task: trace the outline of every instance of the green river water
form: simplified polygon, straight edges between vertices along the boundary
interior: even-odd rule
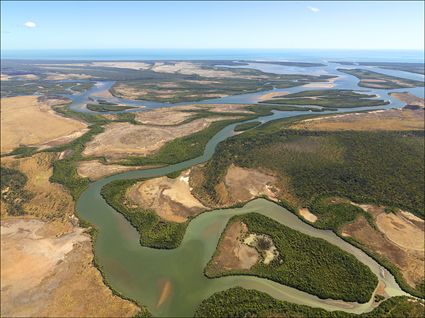
[[[179,164],[160,168],[127,172],[104,178],[91,184],[76,203],[78,216],[96,226],[99,232],[94,245],[96,260],[101,267],[109,284],[123,295],[144,304],[154,316],[191,317],[200,302],[215,292],[238,286],[255,289],[265,292],[278,299],[330,310],[344,310],[348,312],[359,313],[372,310],[372,299],[366,304],[349,303],[341,301],[325,300],[301,291],[268,280],[250,276],[231,276],[214,279],[207,279],[203,273],[204,268],[213,254],[220,236],[228,220],[234,215],[252,212],[260,213],[292,228],[314,237],[322,238],[355,256],[370,268],[386,286],[386,292],[391,296],[407,294],[399,288],[391,274],[363,252],[343,240],[330,231],[319,230],[303,222],[295,215],[278,205],[263,199],[251,201],[241,208],[218,210],[203,213],[190,222],[182,243],[178,248],[171,250],[162,250],[143,247],[139,242],[139,234],[124,217],[108,205],[100,195],[100,191],[103,186],[115,180],[137,178],[146,178],[164,175],[174,171],[184,169],[207,160],[213,155],[216,145],[221,141],[233,135],[234,124],[224,129],[210,140],[202,156]],[[161,293],[166,282],[170,287],[170,293],[163,302],[159,303]],[[276,114],[267,118],[282,117]]]

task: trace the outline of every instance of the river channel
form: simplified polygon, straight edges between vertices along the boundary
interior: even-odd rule
[[[181,245],[174,250],[162,250],[144,247],[140,245],[138,233],[123,216],[110,207],[100,195],[101,187],[115,180],[162,176],[209,160],[213,154],[218,143],[234,135],[235,123],[223,129],[209,141],[202,156],[177,164],[155,169],[139,170],[117,174],[91,183],[78,200],[76,209],[79,217],[95,225],[99,231],[94,246],[96,260],[101,267],[109,284],[123,295],[144,304],[154,316],[192,316],[200,302],[216,292],[238,286],[255,289],[265,292],[277,299],[332,310],[342,310],[355,313],[367,312],[373,309],[373,296],[368,303],[362,304],[320,299],[313,295],[265,279],[248,276],[232,276],[213,279],[204,277],[203,270],[214,252],[220,235],[229,219],[235,215],[252,212],[260,213],[294,229],[314,237],[321,238],[352,254],[371,269],[380,280],[385,283],[387,293],[391,296],[406,295],[400,288],[390,273],[362,251],[341,239],[332,232],[317,229],[303,222],[295,215],[278,205],[263,199],[257,199],[248,203],[242,208],[209,211],[199,215],[190,222]],[[330,65],[322,68],[322,73],[339,75],[334,88],[354,89],[378,94],[382,98],[389,100],[390,104],[383,107],[358,108],[354,109],[343,108],[336,112],[351,112],[355,110],[397,108],[404,104],[388,96],[388,91],[409,91],[423,98],[423,88],[391,90],[379,90],[359,88],[357,84],[358,80],[352,76],[336,71],[336,65]],[[90,97],[109,89],[114,82],[99,82],[91,90],[82,94],[68,96],[74,100],[70,108],[79,111],[88,111],[83,107]],[[261,92],[199,102],[195,104],[226,103],[255,103],[260,95],[266,92]],[[146,106],[136,110],[141,111],[147,108],[174,106],[169,104],[140,101],[129,101],[112,97],[111,101],[134,106]],[[274,119],[291,117],[307,113],[303,111],[276,111],[271,115],[258,118],[263,123]],[[281,90],[294,92],[312,89],[301,86]]]

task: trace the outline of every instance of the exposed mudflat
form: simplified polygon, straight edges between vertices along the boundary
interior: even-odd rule
[[[44,146],[52,146],[66,143],[80,136],[88,130],[87,125],[79,121],[73,119],[62,117],[52,110],[50,106],[51,102],[40,102],[37,96],[18,96],[20,97],[1,98],[1,153],[9,152],[22,145],[39,147]],[[58,104],[64,101],[58,100]]]
[[[126,166],[115,164],[103,164],[96,160],[91,160],[87,161],[81,161],[78,163],[77,172],[81,177],[87,177],[91,180],[97,180],[103,177],[111,175],[122,172],[140,169],[142,168],[146,169],[148,168],[152,168],[152,166],[142,166],[144,167],[136,166]]]
[[[104,156],[110,159],[126,158],[133,155],[145,156],[153,153],[158,150],[167,142],[177,138],[189,135],[202,130],[206,128],[214,121],[222,119],[223,118],[213,118],[199,119],[177,126],[157,126],[135,125],[128,123],[114,123],[106,125],[104,132],[94,137],[91,141],[87,143],[83,153],[84,156]]]

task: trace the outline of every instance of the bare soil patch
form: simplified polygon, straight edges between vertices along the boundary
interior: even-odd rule
[[[258,252],[255,248],[243,243],[244,238],[247,234],[248,230],[247,226],[241,222],[235,222],[226,227],[225,231],[215,254],[213,258],[206,269],[206,271],[213,273],[241,269],[249,269],[256,264],[260,260],[260,256]]]
[[[350,130],[359,131],[364,131],[385,130],[389,131],[400,130],[423,130],[424,128],[423,111],[419,110],[399,109],[393,109],[389,110],[381,110],[364,113],[342,114],[343,115],[328,116],[304,120],[295,124],[290,128],[300,129],[330,131]]]
[[[276,201],[279,190],[277,179],[274,175],[255,169],[243,168],[231,165],[228,169],[223,181],[220,182],[216,188],[221,205],[228,206],[248,201],[260,196],[265,196],[272,200]]]
[[[22,145],[39,147],[56,145],[66,143],[80,136],[87,131],[87,125],[76,120],[60,116],[52,110],[49,105],[53,102],[40,102],[37,96],[18,96],[20,97],[1,98],[1,153],[9,152]]]
[[[48,223],[32,219],[10,219],[1,221],[1,313],[3,317],[25,316],[48,317],[81,317],[94,316],[98,317],[125,316],[133,316],[138,312],[138,307],[132,303],[113,295],[111,291],[104,285],[101,275],[92,263],[93,256],[90,238],[81,228],[69,226],[67,231],[63,233],[63,225]]]
[[[175,179],[164,177],[156,178],[137,183],[128,189],[127,196],[130,203],[147,210],[152,210],[165,220],[173,222],[183,223],[189,218],[209,209],[193,196],[189,184],[189,177],[190,171],[186,169],[180,176]]]

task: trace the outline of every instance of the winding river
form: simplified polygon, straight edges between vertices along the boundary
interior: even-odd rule
[[[76,209],[79,217],[95,225],[99,231],[94,246],[96,259],[103,271],[109,284],[123,295],[146,305],[154,316],[191,316],[201,301],[216,292],[238,286],[255,289],[265,292],[278,299],[330,310],[342,310],[355,313],[360,313],[372,310],[373,297],[368,303],[362,304],[331,300],[324,300],[304,292],[265,279],[248,276],[232,276],[213,279],[204,277],[203,270],[215,250],[220,235],[229,219],[234,215],[252,212],[260,213],[292,228],[314,237],[322,238],[350,253],[370,268],[385,285],[385,290],[390,296],[407,295],[400,288],[391,274],[366,254],[343,240],[330,231],[319,230],[303,222],[299,218],[282,207],[263,199],[257,199],[248,203],[242,208],[219,210],[204,213],[191,220],[181,245],[174,250],[162,250],[142,247],[139,242],[139,234],[124,217],[108,205],[100,195],[100,191],[103,186],[115,180],[138,178],[148,178],[165,175],[209,160],[213,154],[218,143],[235,134],[234,129],[235,123],[223,129],[209,141],[202,156],[167,167],[121,173],[91,183],[78,200]],[[337,65],[330,64],[321,68],[322,74],[334,74],[339,76],[334,88],[342,88],[369,91],[389,100],[390,104],[380,108],[375,107],[338,110],[340,112],[350,112],[355,110],[393,108],[404,106],[401,102],[395,100],[388,95],[388,90],[360,89],[357,85],[358,80],[352,76],[336,71]],[[77,95],[69,95],[74,100],[70,108],[80,111],[87,111],[84,106],[91,96],[95,96],[111,87],[114,82],[100,82],[87,92]],[[264,92],[227,97],[195,103],[254,103]],[[263,123],[274,119],[291,117],[307,113],[302,111],[276,111],[271,115],[258,118]],[[129,101],[113,97],[109,100],[129,105],[151,108],[175,105],[139,101]],[[413,88],[390,91],[409,91],[423,98],[423,88]],[[281,90],[294,92],[310,89],[300,86]],[[281,66],[275,65],[274,72],[279,73]],[[249,67],[262,68],[257,65]],[[307,67],[304,72],[310,72]],[[138,107],[137,111],[144,110]]]

